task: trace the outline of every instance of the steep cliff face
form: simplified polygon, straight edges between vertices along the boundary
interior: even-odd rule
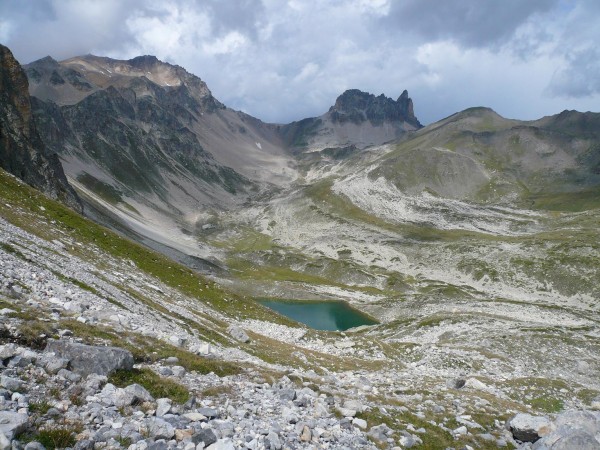
[[[52,198],[63,202],[78,211],[82,210],[81,204],[76,194],[67,180],[57,155],[49,152],[40,138],[32,119],[31,103],[28,90],[28,80],[23,70],[7,47],[0,45],[0,167],[20,178],[30,185],[39,189]]]

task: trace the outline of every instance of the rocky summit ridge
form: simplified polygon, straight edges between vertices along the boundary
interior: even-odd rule
[[[410,99],[406,90],[403,91],[399,98],[395,101],[382,94],[378,96],[355,89],[351,89],[346,91],[337,98],[334,105],[328,111],[333,122],[343,123],[349,121],[359,124],[367,120],[374,125],[381,125],[385,122],[405,122],[417,128],[421,128],[422,126],[415,116],[412,99]]]

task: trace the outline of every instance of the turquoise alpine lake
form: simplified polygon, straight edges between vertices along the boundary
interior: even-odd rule
[[[351,328],[363,325],[373,325],[379,323],[349,306],[347,303],[340,301],[301,301],[279,300],[258,300],[259,303],[295,321],[303,323],[314,329],[329,331],[342,331]]]

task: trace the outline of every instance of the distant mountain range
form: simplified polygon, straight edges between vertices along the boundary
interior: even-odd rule
[[[342,93],[324,115],[287,124],[270,124],[221,104],[201,79],[178,66],[165,63],[150,55],[123,60],[87,55],[59,62],[48,57],[23,66],[28,78],[32,116],[45,148],[40,154],[58,154],[67,177],[85,203],[88,216],[139,238],[164,245],[194,256],[213,258],[216,253],[194,237],[211,227],[220,215],[246,208],[302,186],[329,179],[349,189],[350,175],[375,184],[385,181],[404,196],[425,196],[490,205],[559,209],[584,207],[597,201],[600,183],[600,114],[571,111],[529,122],[505,119],[488,108],[471,108],[423,128],[416,117],[407,90],[396,100],[352,89]],[[374,197],[381,193],[375,188],[370,188]]]

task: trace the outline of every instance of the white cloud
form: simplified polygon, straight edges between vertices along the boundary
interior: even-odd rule
[[[243,48],[247,41],[247,38],[237,31],[233,31],[220,38],[216,39],[211,42],[204,44],[202,48],[205,53],[209,55],[215,55],[233,53]]]

